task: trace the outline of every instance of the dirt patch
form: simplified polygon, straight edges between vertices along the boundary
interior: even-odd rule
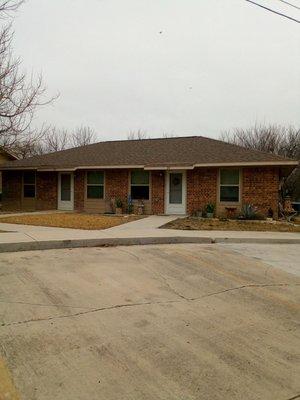
[[[22,215],[1,218],[0,223],[7,223],[29,225],[40,226],[55,227],[79,229],[94,230],[101,229],[105,229],[144,218],[140,216],[111,216],[95,214],[66,213],[50,213],[48,214]]]
[[[254,221],[232,220],[206,219],[188,217],[186,218],[179,218],[164,225],[159,228],[166,229],[191,230],[204,230],[237,231],[260,231],[283,232],[300,232],[300,225],[291,224],[284,222],[274,221],[270,222],[266,221]]]

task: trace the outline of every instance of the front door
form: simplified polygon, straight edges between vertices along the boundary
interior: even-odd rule
[[[166,214],[186,214],[186,172],[173,171],[175,172],[167,172],[166,177]]]
[[[74,208],[74,184],[73,173],[67,172],[60,172],[59,174],[58,191],[58,209],[61,210],[73,210]]]

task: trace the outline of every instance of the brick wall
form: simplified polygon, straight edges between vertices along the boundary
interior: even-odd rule
[[[267,214],[269,207],[273,208],[275,218],[278,212],[278,200],[279,168],[264,167],[266,168],[244,168],[242,178],[242,204],[249,203],[257,207],[261,213]],[[187,212],[190,214],[205,207],[210,202],[217,204],[218,178],[218,168],[196,168],[187,172]],[[36,176],[37,187],[35,208],[39,210],[57,209],[57,188],[58,182],[57,173],[51,172],[38,172]],[[106,211],[110,210],[110,202],[112,198],[120,198],[126,206],[129,190],[129,170],[118,170],[107,170],[105,174],[105,191]],[[2,206],[3,210],[20,210],[22,206],[22,171],[3,171],[3,197]],[[164,214],[164,202],[165,174],[160,171],[151,171],[151,210],[153,214]],[[80,211],[84,210],[85,194],[85,171],[76,171],[74,175],[74,209]]]
[[[83,211],[84,209],[85,186],[85,171],[79,170],[74,172],[74,209],[78,211]]]
[[[57,172],[37,172],[36,177],[36,210],[46,210],[57,209],[58,193],[58,176]]]
[[[107,205],[107,209],[111,211],[110,209],[111,205],[111,199],[113,198],[117,199],[117,198],[121,199],[124,205],[124,209],[126,208],[129,191],[129,170],[118,169],[120,170],[109,170],[105,171],[105,198]]]
[[[19,171],[2,171],[2,209],[5,211],[15,211],[21,209],[22,187],[22,173]]]
[[[187,212],[191,214],[198,210],[203,209],[208,203],[212,203],[216,204],[217,200],[217,182],[218,170],[215,168],[196,168],[193,170],[187,170]]]
[[[163,214],[164,212],[164,201],[165,179],[165,175],[163,171],[152,171],[151,176],[151,210],[152,214]]]
[[[279,168],[265,168],[245,168],[243,171],[242,200],[242,204],[251,204],[259,208],[259,212],[260,212],[266,215],[268,213],[268,209],[271,207],[274,212],[274,217],[278,216],[278,201],[279,193],[278,195],[279,181]]]

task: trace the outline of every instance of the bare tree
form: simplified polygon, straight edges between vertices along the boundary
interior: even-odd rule
[[[83,126],[76,128],[72,134],[71,142],[74,147],[83,146],[90,144],[96,141],[96,137],[95,132],[93,129],[88,126]]]
[[[20,59],[12,57],[12,42],[14,34],[10,23],[0,29],[0,144],[9,149],[15,147],[19,147],[23,144],[28,144],[30,139],[34,142],[38,140],[42,130],[35,130],[30,127],[37,107],[50,103],[53,99],[45,99],[45,89],[41,76],[36,77],[32,76],[28,77],[20,69],[21,63]],[[0,18],[7,18],[10,12],[16,10],[23,1],[5,0],[0,1]]]
[[[263,125],[256,124],[249,128],[236,128],[231,131],[223,132],[220,137],[220,139],[228,142],[242,146],[249,149],[253,149],[280,155],[300,160],[300,129],[292,126],[287,127],[275,124]]]
[[[67,129],[64,128],[60,129],[55,127],[51,127],[41,140],[39,144],[40,145],[41,153],[48,153],[63,150],[68,148],[71,147],[71,137],[67,130]]]
[[[0,18],[4,18],[9,15],[10,12],[12,11],[16,11],[23,2],[24,4],[24,0],[2,0],[0,3]]]
[[[165,132],[162,134],[162,138],[173,138],[178,136],[172,133]]]
[[[83,146],[94,142],[96,138],[95,131],[94,133],[93,129],[87,126],[82,126],[77,128],[72,132],[65,128],[58,128],[54,126],[49,127],[45,128],[43,133],[38,140],[29,142],[26,146],[23,145],[24,149],[22,154],[20,154],[20,157],[31,156],[29,155],[44,154],[64,150],[73,147]],[[25,148],[25,146],[27,148],[27,152]]]
[[[127,139],[130,140],[139,140],[148,139],[149,137],[149,136],[146,131],[143,131],[140,129],[136,131],[132,131],[127,135]]]

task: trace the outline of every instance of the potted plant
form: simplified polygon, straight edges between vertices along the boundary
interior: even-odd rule
[[[122,200],[118,198],[118,200],[117,198],[115,204],[116,208],[115,211],[117,215],[123,214],[122,213],[122,208],[123,204]]]
[[[213,203],[209,203],[208,205],[207,203],[206,210],[206,214],[207,218],[212,218],[214,217],[215,205]]]
[[[144,213],[144,206],[145,208],[144,202],[143,200],[139,200],[137,207],[137,214],[139,215],[143,215]]]
[[[200,209],[195,212],[195,216],[198,218],[201,218],[203,214],[202,210]]]

